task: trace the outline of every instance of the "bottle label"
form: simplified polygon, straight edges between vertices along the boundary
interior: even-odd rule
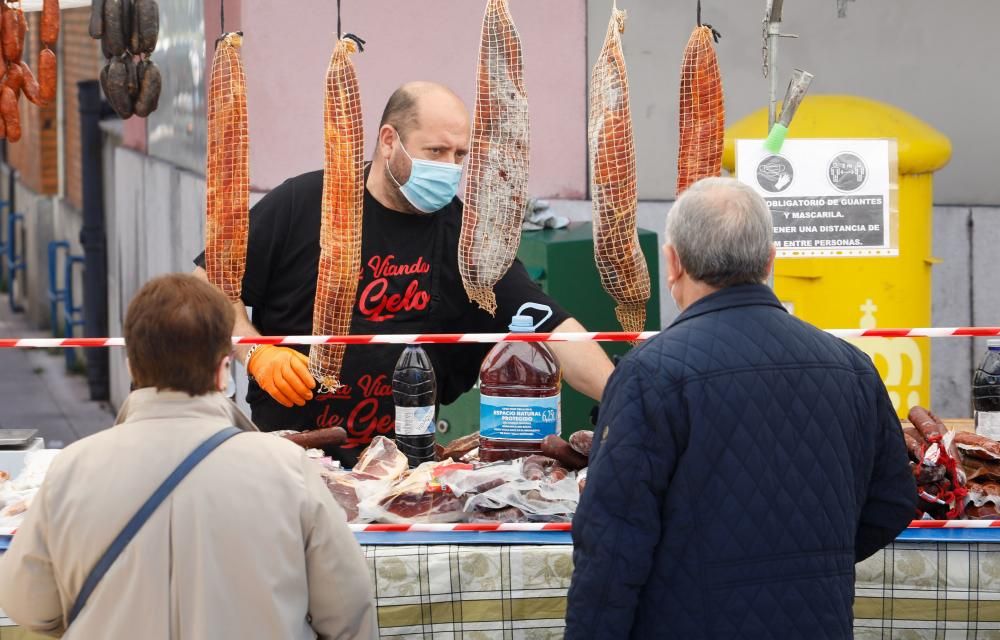
[[[525,442],[540,441],[548,435],[560,434],[560,394],[551,397],[535,398],[500,397],[481,395],[480,430],[481,437],[491,439],[520,441]]]
[[[988,411],[977,411],[975,415],[975,430],[977,434],[995,440],[1000,440],[1000,412]]]
[[[435,433],[434,414],[436,408],[432,405],[424,407],[395,407],[395,435],[410,436],[421,436]]]

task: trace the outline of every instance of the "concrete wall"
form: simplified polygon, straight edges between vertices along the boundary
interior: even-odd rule
[[[954,143],[953,161],[935,179],[936,203],[1000,206],[1000,182],[995,179],[995,153],[1000,144],[1000,129],[992,116],[1000,102],[1000,85],[992,80],[991,62],[997,55],[994,27],[1000,20],[1000,4],[994,0],[969,0],[959,3],[924,0],[864,0],[849,4],[847,19],[836,18],[836,0],[800,0],[785,3],[783,31],[800,35],[798,40],[783,39],[779,49],[779,92],[783,94],[791,68],[799,67],[816,74],[810,93],[848,93],[881,100],[905,109],[945,133]],[[617,0],[618,6],[630,12],[624,42],[629,73],[638,158],[640,197],[647,199],[673,199],[676,176],[677,123],[679,68],[685,43],[695,23],[695,3],[654,0]],[[717,47],[726,97],[727,121],[734,122],[767,104],[768,83],[761,75],[761,27],[766,1],[702,0],[703,20],[714,25],[724,35]],[[611,3],[607,0],[588,0],[588,64],[592,66],[606,31]]]

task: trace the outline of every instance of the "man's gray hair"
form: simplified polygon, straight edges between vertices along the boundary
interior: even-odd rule
[[[764,200],[750,187],[730,178],[706,178],[689,187],[676,201],[668,214],[666,228],[667,243],[673,246],[684,269],[693,279],[718,288],[744,284],[764,282],[768,274],[768,262],[772,245],[772,216]]]

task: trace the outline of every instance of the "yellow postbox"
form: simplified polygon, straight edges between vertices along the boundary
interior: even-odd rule
[[[822,95],[805,98],[790,129],[789,138],[888,138],[897,140],[899,181],[898,188],[899,257],[778,258],[774,280],[776,294],[797,316],[821,328],[907,328],[931,326],[931,267],[937,260],[932,256],[933,172],[944,166],[952,155],[949,139],[926,123],[898,108],[868,99],[851,96]],[[886,385],[898,414],[903,417],[912,405],[930,406],[930,350],[927,338],[864,338],[851,341],[872,357]],[[727,128],[723,164],[728,171],[735,171],[735,140],[767,137],[767,108],[763,108]]]

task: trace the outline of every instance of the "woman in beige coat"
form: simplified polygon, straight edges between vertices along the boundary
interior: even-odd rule
[[[192,471],[161,504],[112,565],[67,631],[67,616],[94,564],[138,508],[193,449],[227,425],[253,432],[257,430],[219,390],[227,374],[233,309],[219,291],[189,275],[170,275],[149,282],[128,307],[125,332],[130,369],[137,388],[122,407],[115,427],[81,440],[59,453],[0,566],[0,607],[20,626],[42,633],[80,639],[255,639],[376,638],[377,630],[369,571],[360,549],[313,463],[297,445],[264,433],[242,433],[223,443]]]

